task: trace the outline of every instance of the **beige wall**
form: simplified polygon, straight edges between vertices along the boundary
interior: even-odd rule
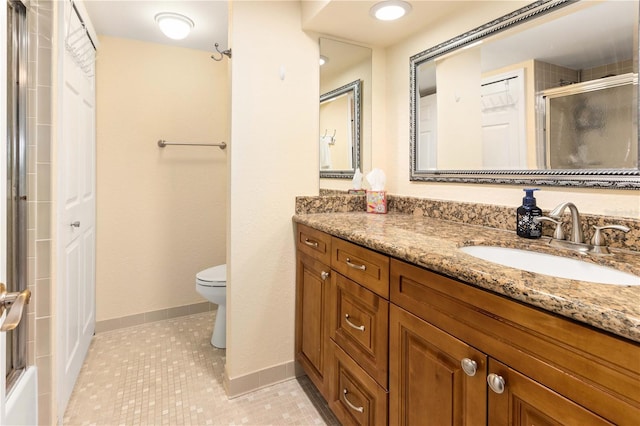
[[[288,1],[237,1],[232,3],[230,39],[233,51],[231,63],[232,104],[231,111],[231,141],[229,152],[228,276],[227,349],[226,363],[227,377],[231,384],[241,382],[244,376],[266,369],[291,365],[294,355],[295,250],[292,219],[296,196],[318,194],[318,96],[319,78],[318,63],[319,51],[317,39],[304,34],[300,28],[300,3]],[[258,381],[246,384],[245,388],[260,386]]]
[[[195,274],[203,269],[226,261],[227,152],[214,147],[157,147],[158,138],[178,142],[211,142],[228,141],[228,72],[225,64],[211,60],[209,52],[101,36],[97,70],[97,238],[96,320],[100,321],[196,303],[204,301],[195,291]]]
[[[459,16],[438,26],[433,26],[421,33],[387,49],[386,62],[386,97],[374,101],[374,105],[382,106],[387,110],[386,136],[381,145],[379,140],[374,139],[373,154],[373,167],[383,168],[388,174],[387,187],[390,193],[446,200],[477,202],[519,207],[523,195],[522,186],[435,183],[409,182],[409,73],[408,58],[419,52],[487,22],[493,18],[517,9],[527,3],[522,1],[510,1],[508,2],[482,2],[482,7],[469,10],[468,14]],[[570,200],[577,204],[582,212],[629,217],[640,217],[640,206],[637,191],[596,190],[583,188],[569,189],[545,186],[536,194],[538,205],[545,209],[551,209],[561,202]]]

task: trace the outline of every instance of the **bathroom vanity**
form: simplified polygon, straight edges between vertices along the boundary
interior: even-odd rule
[[[296,357],[342,424],[476,425],[539,424],[637,424],[640,412],[640,286],[619,286],[562,279],[499,266],[463,253],[458,247],[488,243],[551,253],[547,239],[527,241],[517,238],[513,232],[406,214],[322,213],[295,215],[297,252]],[[618,251],[612,256],[594,257],[594,261],[640,275],[639,255],[630,251]]]

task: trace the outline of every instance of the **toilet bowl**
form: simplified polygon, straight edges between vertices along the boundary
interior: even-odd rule
[[[214,329],[211,340],[211,344],[218,348],[226,348],[226,263],[206,269],[196,274],[196,291],[210,302],[218,305],[218,308],[215,320]]]

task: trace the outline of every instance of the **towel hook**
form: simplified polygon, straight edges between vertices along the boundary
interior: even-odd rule
[[[220,55],[219,57],[215,57],[215,53],[211,55],[212,56],[210,57],[216,61],[221,61],[225,54],[230,60],[231,58],[231,49],[227,49],[222,51],[219,50],[219,44],[217,43],[216,42],[214,46],[216,50]]]

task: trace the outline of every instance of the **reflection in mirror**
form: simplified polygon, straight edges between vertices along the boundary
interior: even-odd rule
[[[360,127],[361,83],[359,79],[333,91],[320,96],[320,128],[321,132],[320,141],[320,170],[339,175],[348,174],[352,177],[355,168],[359,167],[360,143]]]
[[[320,178],[327,180],[320,187],[332,186],[328,179],[352,179],[356,168],[363,170],[363,157],[370,149],[370,134],[368,126],[370,119],[371,49],[331,39],[320,38],[320,54],[324,63],[320,68],[320,109],[319,141],[320,157]],[[333,185],[338,190],[340,185]]]
[[[506,16],[411,57],[411,180],[471,182],[519,183],[640,188],[638,161],[638,1],[539,1]]]

